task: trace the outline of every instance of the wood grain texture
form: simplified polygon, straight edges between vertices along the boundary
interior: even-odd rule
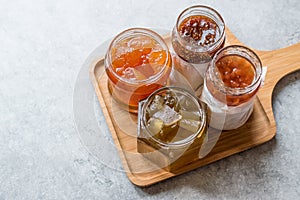
[[[107,86],[107,77],[104,71],[104,67],[103,58],[99,58],[98,62],[93,64],[90,69],[90,77],[94,86],[97,96],[105,117],[113,139],[117,148],[125,170],[130,181],[139,186],[147,186],[189,171],[216,161],[229,156],[256,146],[268,141],[274,137],[276,133],[276,126],[272,109],[272,93],[274,88],[279,80],[286,75],[296,70],[300,69],[300,43],[283,49],[272,51],[258,51],[254,50],[260,57],[264,66],[268,67],[265,83],[259,92],[255,101],[254,110],[252,115],[245,125],[235,130],[222,132],[222,133],[217,143],[210,153],[206,157],[199,159],[187,164],[175,173],[169,172],[163,169],[159,169],[137,152],[137,117],[125,111],[119,109],[111,98]],[[227,29],[226,32],[226,45],[233,44],[238,44],[242,45],[238,39]],[[170,45],[170,37],[166,35],[165,40]]]

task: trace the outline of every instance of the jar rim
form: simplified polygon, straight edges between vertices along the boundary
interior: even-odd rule
[[[109,70],[112,74],[120,80],[129,84],[139,84],[152,82],[161,77],[161,76],[164,72],[166,68],[168,63],[171,62],[169,49],[163,38],[157,33],[155,31],[145,28],[135,27],[137,28],[130,28],[123,31],[116,35],[113,39],[110,44],[107,52],[105,56],[105,68]],[[138,34],[149,37],[155,40],[155,41],[163,48],[161,49],[166,51],[166,58],[162,68],[161,68],[159,72],[150,77],[146,79],[140,80],[134,80],[123,77],[119,75],[113,70],[111,66],[112,64],[111,54],[111,50],[115,44],[124,39],[128,38],[131,34]],[[122,37],[125,36],[129,36],[125,38]]]
[[[144,104],[142,105],[140,113],[141,114],[140,121],[141,119],[141,124],[145,129],[146,134],[155,142],[161,146],[162,147],[178,147],[186,145],[193,142],[194,140],[198,135],[204,128],[206,123],[206,115],[202,104],[201,104],[196,96],[187,90],[176,86],[165,86],[155,91],[144,100]],[[152,136],[145,123],[146,121],[146,109],[149,105],[149,104],[154,97],[156,95],[160,93],[166,91],[172,91],[185,95],[185,97],[190,98],[192,99],[195,104],[196,104],[201,115],[201,124],[196,132],[194,133],[190,136],[182,140],[176,142],[170,143],[163,142]]]
[[[219,24],[215,20],[208,16],[205,17],[207,17],[214,21],[216,23],[220,30],[220,35],[215,42],[208,46],[201,46],[201,48],[197,45],[198,52],[212,51],[215,47],[217,45],[223,41],[225,37],[225,24],[224,20],[219,12],[213,8],[208,6],[202,5],[196,5],[188,7],[181,12],[177,19],[175,28],[181,42],[187,44],[188,42],[182,38],[181,34],[179,34],[179,30],[178,29],[180,25],[179,23],[182,17],[184,17],[184,15],[192,12],[193,11],[209,11],[215,16],[219,19],[222,26],[220,28]],[[193,16],[197,16],[195,15],[190,15]],[[194,44],[191,45],[195,46]],[[202,51],[198,51],[200,50],[202,50]]]
[[[215,81],[212,81],[216,87],[217,86],[220,90],[220,85],[222,90],[222,92],[228,93],[232,95],[238,95],[250,92],[251,91],[260,85],[262,78],[262,64],[260,59],[256,53],[248,47],[240,45],[230,45],[228,46],[223,48],[218,51],[217,51],[209,65],[213,73],[210,73],[210,79],[214,78]],[[234,53],[229,53],[224,56],[231,55],[236,55],[241,56],[249,61],[251,64],[255,69],[255,78],[250,85],[247,86],[242,88],[233,88],[225,85],[223,81],[218,77],[217,77],[218,72],[217,68],[215,64],[219,59],[223,57],[222,53],[223,53],[229,50],[235,50]],[[245,57],[245,55],[247,55],[250,57]]]

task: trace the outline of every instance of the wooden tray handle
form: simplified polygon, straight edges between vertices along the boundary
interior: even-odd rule
[[[256,51],[260,57],[262,61],[264,66],[268,66],[268,73],[267,75],[265,84],[269,86],[269,84],[273,86],[273,89],[279,81],[281,79],[285,76],[300,69],[300,43],[281,49],[272,51]]]
[[[271,51],[256,51],[262,61],[263,65],[268,67],[268,71],[266,76],[264,85],[261,89],[258,95],[265,110],[268,114],[269,120],[275,124],[272,107],[272,94],[275,87],[278,82],[285,76],[300,69],[300,43],[282,49]]]

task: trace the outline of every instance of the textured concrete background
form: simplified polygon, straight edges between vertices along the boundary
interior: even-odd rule
[[[150,27],[158,27],[171,30],[179,13],[188,6],[201,3],[215,7],[223,16],[227,25],[243,43],[255,49],[266,50],[277,49],[300,42],[300,4],[298,0],[275,1],[269,0],[180,1],[162,0],[132,0],[124,1],[120,0],[100,1],[93,0],[81,1],[76,0],[46,1],[0,0],[0,200],[9,199],[216,199],[300,199],[300,109],[299,105],[300,91],[300,71],[292,74],[280,81],[273,95],[273,103],[278,129],[276,138],[265,144],[147,188],[140,188],[131,184],[124,173],[106,166],[92,155],[82,143],[74,123],[72,102],[74,87],[78,73],[86,59],[94,49],[106,40],[126,28],[139,26]],[[106,125],[100,110],[97,118],[99,122],[99,135],[106,131]],[[114,160],[116,155],[113,151],[109,156]],[[99,110],[99,105],[95,103],[96,110]]]

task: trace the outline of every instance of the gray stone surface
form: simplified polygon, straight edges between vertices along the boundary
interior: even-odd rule
[[[275,1],[248,0],[200,1],[143,0],[79,1],[64,0],[60,1],[20,1],[0,0],[0,9],[0,200],[9,199],[300,199],[300,109],[299,105],[300,91],[300,71],[294,73],[280,81],[273,94],[273,105],[278,128],[276,138],[265,144],[147,188],[140,188],[131,184],[124,172],[115,169],[119,162],[115,152],[106,155],[106,161],[112,160],[111,163],[105,163],[97,158],[84,143],[84,138],[78,134],[78,128],[74,122],[73,93],[78,74],[83,64],[92,51],[102,43],[125,28],[138,26],[149,27],[158,27],[171,30],[179,13],[188,6],[200,3],[213,6],[224,16],[227,25],[242,42],[256,49],[270,50],[280,48],[300,42],[300,4],[298,0]],[[96,117],[98,124],[98,134],[104,134],[106,139],[110,140],[106,125],[96,100],[92,99],[95,103]],[[88,132],[90,127],[82,127]],[[87,88],[92,91],[92,85]]]

